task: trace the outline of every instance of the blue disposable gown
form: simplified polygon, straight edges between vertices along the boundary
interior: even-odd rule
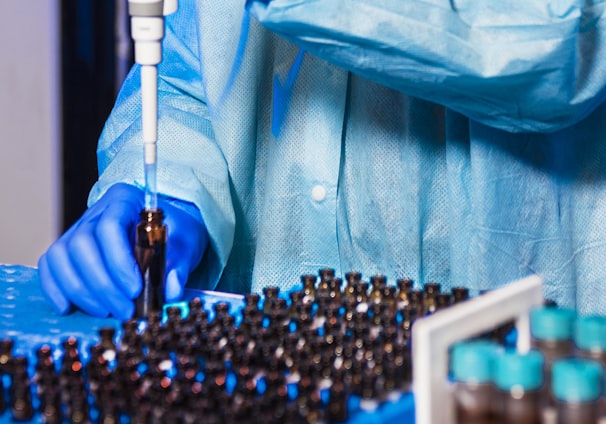
[[[584,312],[606,313],[606,182],[606,112],[596,75],[604,75],[603,17],[597,12],[589,18],[581,13],[577,27],[566,33],[571,40],[558,63],[566,80],[557,81],[531,69],[542,69],[546,55],[525,54],[523,72],[507,78],[508,66],[490,66],[490,77],[476,67],[501,56],[484,57],[484,44],[471,45],[478,60],[459,60],[464,66],[455,66],[443,56],[431,61],[417,54],[403,60],[406,73],[386,73],[370,49],[348,57],[349,46],[341,35],[316,37],[345,48],[328,49],[295,34],[306,27],[277,25],[263,3],[246,9],[242,1],[181,1],[179,11],[168,18],[163,62],[160,66],[159,101],[158,182],[160,193],[196,204],[206,221],[211,242],[200,266],[190,279],[189,286],[243,292],[273,285],[286,289],[299,282],[299,275],[332,266],[341,275],[349,270],[361,271],[366,278],[380,272],[391,282],[408,275],[419,285],[433,280],[446,289],[463,285],[475,290],[494,288],[535,272],[545,277],[545,296]],[[89,195],[91,204],[118,180],[142,186],[143,177],[138,67],[129,74],[97,146],[100,177]],[[527,38],[538,28],[525,21],[525,14],[514,14],[494,37],[516,38],[514,18],[528,27]],[[413,2],[430,13],[436,4],[451,5],[450,1]],[[552,90],[566,90],[563,103],[557,103]],[[486,25],[492,14],[478,14],[476,23]],[[250,11],[274,29],[274,33],[249,15]],[[507,41],[498,46],[503,55],[509,50]],[[444,43],[438,34],[429,44]],[[372,25],[372,13],[366,13],[367,25]],[[440,68],[450,77],[441,78]]]

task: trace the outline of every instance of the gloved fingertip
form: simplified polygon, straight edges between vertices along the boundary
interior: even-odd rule
[[[62,294],[52,297],[47,295],[53,308],[58,315],[66,315],[70,311],[71,307],[70,303],[65,298]]]
[[[92,310],[90,311],[84,311],[88,314],[93,316],[97,318],[108,318],[110,314],[109,311],[101,311],[97,310],[93,311]]]
[[[166,278],[166,301],[170,303],[180,300],[183,294],[183,288],[181,283],[176,269],[171,269]]]
[[[117,311],[118,312],[114,314],[114,317],[122,321],[125,321],[133,317],[134,311],[134,303],[130,303],[126,305],[125,305]]]
[[[70,301],[66,298],[58,287],[52,283],[53,281],[48,268],[46,257],[43,256],[38,263],[39,276],[42,292],[58,315],[64,315],[68,313],[71,307]]]
[[[52,290],[43,289],[43,292],[55,311],[59,315],[64,315],[68,313],[70,309],[70,303],[65,297],[58,289]]]

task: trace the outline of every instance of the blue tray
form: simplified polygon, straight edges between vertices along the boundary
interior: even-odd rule
[[[0,338],[12,337],[15,341],[14,354],[28,356],[31,365],[35,363],[35,349],[44,343],[53,347],[55,360],[59,361],[62,354],[61,342],[71,335],[79,339],[82,358],[86,360],[89,347],[99,341],[98,330],[102,327],[113,326],[120,336],[121,322],[113,318],[99,319],[77,311],[65,316],[58,316],[46,300],[40,289],[38,278],[37,269],[19,265],[0,265],[0,283],[2,287],[0,291]],[[405,393],[397,400],[385,402],[372,412],[362,411],[354,398],[350,404],[350,418],[348,423],[375,423],[379,424],[398,423],[414,423],[414,405],[412,393]],[[208,291],[186,290],[185,295],[186,300],[198,296],[203,299],[205,308],[211,316],[213,305],[218,302],[230,302],[232,314],[236,312],[244,305],[244,296]],[[10,412],[6,411],[0,418],[0,423],[11,422]],[[186,303],[175,304],[186,309]],[[32,422],[40,422],[38,415]]]

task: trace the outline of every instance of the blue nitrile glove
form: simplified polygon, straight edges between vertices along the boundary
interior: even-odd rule
[[[41,288],[60,314],[68,313],[71,303],[89,314],[102,317],[110,315],[120,319],[129,319],[134,311],[134,301],[142,289],[140,272],[134,256],[135,228],[140,219],[139,215],[144,206],[144,196],[142,190],[130,185],[120,183],[111,187],[101,199],[87,210],[80,219],[59,238],[40,258],[38,264]],[[163,211],[168,234],[166,253],[166,299],[170,302],[180,299],[189,274],[199,264],[208,243],[208,232],[198,209],[185,202],[159,197],[159,206]]]

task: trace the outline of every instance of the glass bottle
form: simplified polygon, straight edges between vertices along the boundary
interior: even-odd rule
[[[200,296],[198,296],[191,298],[188,302],[188,307],[189,311],[187,317],[189,319],[192,321],[195,321],[195,316],[196,318],[197,314],[204,310],[204,306],[205,302],[204,301]]]
[[[598,418],[597,403],[601,390],[601,383],[603,372],[601,366],[597,361],[581,358],[568,358],[554,361],[552,366],[551,387],[555,402],[558,424],[595,424]]]
[[[382,290],[382,300],[381,302],[385,304],[386,308],[395,312],[397,309],[397,300],[396,296],[397,294],[397,290],[395,286],[391,285],[385,285]]]
[[[393,364],[395,368],[394,373],[394,379],[396,383],[396,389],[403,393],[410,391],[412,383],[412,358],[411,345],[407,343],[397,342],[393,346],[394,349],[393,354]]]
[[[288,295],[290,299],[288,310],[289,316],[292,321],[298,319],[298,307],[303,301],[305,294],[303,290],[296,290],[288,292]]]
[[[34,370],[33,382],[37,385],[38,394],[50,386],[57,384],[57,378],[54,359],[53,358],[53,352],[50,345],[45,344],[36,349],[36,358],[37,358]],[[4,401],[2,397],[0,397],[0,401]]]
[[[425,313],[424,304],[424,291],[419,289],[412,289],[408,294],[408,306],[409,306],[418,310],[418,315],[422,317]]]
[[[387,284],[387,280],[386,276],[378,274],[379,275],[374,275],[370,277],[371,290],[369,296],[369,303],[374,304],[382,303],[382,294],[383,289]]]
[[[356,293],[356,285],[360,283],[362,279],[362,273],[354,271],[350,271],[345,274],[346,285],[344,290],[344,294],[346,298],[355,297]]]
[[[408,294],[413,288],[414,283],[412,279],[408,278],[401,278],[396,280],[396,284],[398,289],[396,294],[397,300],[397,306],[400,310],[409,304]]]
[[[494,381],[498,395],[498,407],[499,423],[504,424],[541,424],[540,390],[544,382],[543,366],[545,358],[538,350],[532,350],[524,354],[513,351],[504,352],[495,357],[495,368]]]
[[[442,293],[438,293],[435,299],[436,303],[436,311],[440,310],[445,309],[452,305],[452,296],[450,293],[444,292],[440,292]]]
[[[575,322],[573,336],[576,355],[582,357],[595,360],[599,362],[606,368],[606,316],[601,316],[594,315],[578,317]]]
[[[361,371],[360,389],[361,389],[360,409],[367,412],[375,412],[379,405],[379,386],[378,377],[372,368],[363,367]]]
[[[329,296],[332,304],[336,305],[340,305],[343,293],[342,294],[342,289],[343,281],[340,277],[336,277],[329,281]]]
[[[4,396],[5,389],[5,385],[3,377],[0,374],[0,395],[1,393],[0,400],[0,415],[4,413],[6,409],[6,404]]]
[[[441,285],[435,282],[429,282],[424,285],[423,289],[424,295],[424,300],[423,304],[424,306],[424,310],[426,314],[433,314],[436,310],[436,299],[437,295],[441,292]]]
[[[606,369],[606,316],[591,315],[589,316],[578,317],[575,323],[573,336],[575,347],[575,354],[579,357],[596,360]],[[606,395],[603,388],[598,404],[598,413],[599,417],[606,417]]]
[[[420,316],[419,308],[414,307],[413,305],[409,304],[400,311],[400,318],[398,329],[400,338],[406,341],[410,340],[412,335],[412,327],[417,318]]]
[[[125,321],[121,323],[122,331],[121,336],[118,344],[119,346],[119,350],[134,350],[140,353],[142,346],[142,340],[141,336],[138,332],[138,322],[134,319],[130,319]]]
[[[107,361],[111,362],[115,359],[117,347],[115,342],[116,332],[115,328],[110,326],[106,326],[99,329],[98,331],[100,338],[99,344],[103,347],[103,355]]]
[[[312,274],[304,274],[300,276],[303,287],[303,290],[305,294],[303,301],[305,303],[312,303],[315,301],[316,291],[316,283],[317,279],[316,275]]]
[[[139,318],[146,317],[151,311],[161,312],[165,302],[165,255],[167,236],[167,229],[163,222],[163,212],[160,208],[153,210],[143,210],[140,214],[141,219],[136,229],[135,257],[139,266],[142,278],[142,290],[135,303],[135,315]]]
[[[12,381],[10,389],[11,409],[12,417],[14,421],[27,421],[33,418],[34,413],[32,401],[32,396],[29,376],[28,373],[28,359],[26,356],[18,355],[13,358],[13,363],[14,369],[12,375]]]
[[[574,324],[576,317],[576,311],[572,309],[542,306],[531,309],[530,316],[531,348],[532,347],[540,351],[545,357],[544,371],[545,381],[543,393],[543,403],[547,406],[553,406],[554,400],[552,394],[548,389],[551,385],[551,365],[558,359],[570,357],[574,355],[574,347],[573,336]]]
[[[7,338],[0,340],[0,413],[4,412],[6,408],[6,404],[4,400],[4,388],[3,375],[12,375],[13,371],[13,347],[15,343],[12,338]]]
[[[470,296],[469,295],[469,289],[466,287],[462,286],[458,286],[451,289],[452,297],[455,304],[468,300]]]
[[[318,275],[320,276],[320,284],[324,284],[329,282],[331,279],[335,278],[335,269],[331,268],[323,268],[318,271]]]
[[[500,351],[500,346],[495,343],[484,340],[475,340],[457,343],[453,347],[451,353],[451,373],[454,384],[454,395],[456,415],[456,424],[492,424],[497,423],[495,413],[496,392],[493,382],[493,371],[495,355]]]
[[[248,293],[244,295],[245,304],[244,309],[251,310],[259,310],[259,303],[261,298],[259,294],[257,293]]]
[[[11,374],[12,370],[12,364],[14,341],[12,338],[3,338],[0,342],[0,375],[5,374]]]
[[[357,309],[364,310],[362,309],[367,308],[367,303],[369,299],[369,282],[361,281],[356,287],[356,295]]]
[[[343,381],[337,380],[332,385],[329,390],[329,398],[327,408],[327,419],[331,422],[346,422],[348,418],[348,405],[347,407],[348,396],[347,389]]]
[[[264,297],[262,304],[263,313],[267,316],[271,315],[271,311],[273,307],[272,302],[277,299],[280,293],[280,288],[276,286],[267,286],[262,289]]]

